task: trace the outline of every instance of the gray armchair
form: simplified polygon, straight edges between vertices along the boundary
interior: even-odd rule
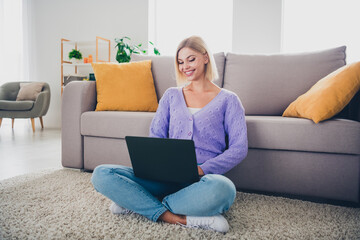
[[[33,132],[35,132],[35,125],[34,118],[40,117],[41,126],[43,129],[43,122],[42,117],[47,113],[50,103],[50,89],[49,84],[45,83],[40,93],[37,97],[35,101],[16,101],[17,96],[20,89],[20,82],[9,82],[0,86],[0,128],[1,126],[2,118],[12,118],[12,127],[14,127],[14,118],[30,118],[31,120]],[[29,82],[23,82],[26,83],[31,83]]]

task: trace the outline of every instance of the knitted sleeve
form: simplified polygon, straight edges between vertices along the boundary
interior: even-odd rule
[[[150,127],[150,132],[149,137],[164,138],[168,138],[169,136],[169,123],[170,113],[169,108],[170,110],[169,95],[169,88],[164,94],[160,100],[159,103],[156,113],[153,119],[152,120]]]
[[[228,142],[227,141],[228,148],[221,154],[213,158],[208,160],[200,166],[205,174],[223,174],[227,172],[238,164],[247,156],[248,148],[247,130],[245,118],[245,114],[244,109],[239,99],[236,95],[232,95],[227,104],[225,114],[224,123],[224,127]]]

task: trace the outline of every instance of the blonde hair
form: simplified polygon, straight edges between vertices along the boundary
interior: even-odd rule
[[[176,76],[177,86],[183,85],[187,82],[186,78],[182,72],[180,72],[179,67],[178,59],[179,51],[184,48],[186,47],[191,49],[202,54],[207,54],[208,56],[208,62],[205,66],[205,78],[211,81],[212,81],[218,78],[218,74],[214,58],[203,39],[201,37],[197,36],[192,36],[190,37],[185,39],[181,41],[177,48],[175,60],[175,64],[176,68],[175,70]]]

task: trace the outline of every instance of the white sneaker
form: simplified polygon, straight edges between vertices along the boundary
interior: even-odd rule
[[[109,208],[112,213],[115,214],[129,214],[133,213],[132,211],[127,209],[120,206],[119,206],[113,202],[112,203]]]
[[[201,217],[187,216],[186,218],[187,222],[186,227],[208,229],[220,232],[225,233],[229,230],[229,226],[227,220],[221,215],[217,215],[215,216],[205,217]]]

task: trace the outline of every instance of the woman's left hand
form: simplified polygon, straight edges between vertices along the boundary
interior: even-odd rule
[[[198,174],[201,176],[205,175],[202,169],[198,166]]]

